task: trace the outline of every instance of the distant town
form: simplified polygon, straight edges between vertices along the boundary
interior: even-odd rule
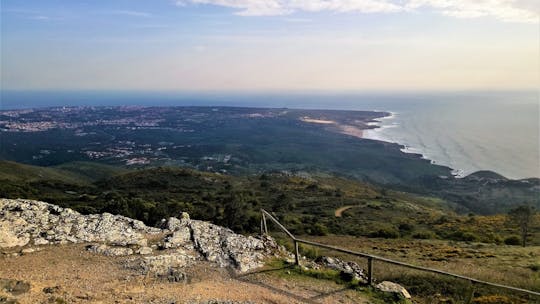
[[[323,128],[340,132],[344,128],[338,121],[346,124],[347,128],[359,129],[372,127],[373,119],[385,115],[377,112],[321,111],[315,110],[263,109],[203,107],[152,107],[124,106],[122,107],[65,107],[0,111],[0,132],[3,144],[0,149],[6,158],[38,165],[53,165],[67,161],[82,161],[89,160],[129,166],[162,165],[180,165],[208,171],[226,173],[233,168],[247,166],[248,158],[236,149],[246,143],[241,140],[257,130],[260,123],[286,122],[301,125],[305,128]],[[18,153],[24,141],[26,145],[23,153]],[[218,147],[218,142],[229,143]],[[226,134],[232,130],[234,134]]]

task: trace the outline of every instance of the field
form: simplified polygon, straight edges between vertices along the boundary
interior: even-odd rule
[[[540,246],[520,247],[477,243],[434,240],[379,239],[359,237],[328,235],[330,236],[305,236],[304,238],[310,240],[356,251],[375,255],[419,266],[428,267],[477,279],[540,292]],[[540,298],[532,296],[528,297],[518,292],[508,292],[502,289],[489,287],[477,284],[473,286],[467,281],[451,278],[436,274],[432,274],[389,264],[381,261],[375,261],[373,268],[375,281],[389,280],[403,284],[413,296],[413,300],[418,303],[465,303],[471,296],[478,303],[540,303]],[[367,263],[366,259],[307,245],[301,245],[300,250],[308,259],[314,259],[319,256],[335,256],[348,261],[354,261],[367,268]],[[275,233],[286,246],[293,246],[283,235]]]

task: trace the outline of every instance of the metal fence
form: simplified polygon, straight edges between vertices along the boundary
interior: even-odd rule
[[[484,281],[469,277],[435,269],[414,265],[370,254],[358,252],[334,246],[319,243],[298,238],[285,228],[275,217],[265,210],[261,209],[262,216],[261,221],[261,233],[268,234],[267,221],[267,217],[278,226],[282,231],[286,233],[288,237],[292,239],[294,243],[294,247],[295,261],[296,265],[300,265],[299,244],[304,244],[322,248],[361,257],[366,258],[368,267],[367,272],[367,282],[370,286],[373,282],[373,261],[375,260],[412,269],[443,275],[468,281],[472,284],[478,284],[490,286],[540,297],[540,292],[537,292],[520,288]]]

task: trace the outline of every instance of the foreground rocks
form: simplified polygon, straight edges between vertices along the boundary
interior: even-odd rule
[[[23,259],[41,255],[51,250],[62,251],[73,246],[96,254],[90,256],[103,260],[105,255],[112,258],[122,271],[135,272],[157,282],[190,282],[201,273],[193,272],[193,268],[203,268],[205,272],[213,265],[215,271],[228,271],[219,268],[228,267],[240,272],[246,272],[262,266],[267,258],[275,256],[289,258],[294,257],[269,237],[255,237],[239,235],[228,229],[206,222],[191,219],[184,213],[178,218],[173,217],[163,220],[159,228],[149,227],[140,221],[112,214],[83,215],[75,211],[39,201],[0,199],[0,248],[7,258],[19,256]],[[360,281],[366,281],[364,272],[358,264],[329,257],[324,257],[315,262],[309,262],[315,266],[334,269],[348,274]],[[7,303],[28,292],[30,285],[26,281],[0,280],[0,303]],[[84,299],[89,300],[95,296],[79,292],[78,287],[68,295],[58,285],[41,287],[42,293],[52,301],[58,296],[66,297],[73,300]],[[410,298],[405,288],[391,282],[383,282],[376,286],[380,290],[401,297]],[[83,243],[83,245],[58,247],[46,245]],[[249,303],[251,302],[216,301],[199,303]],[[122,284],[133,281],[130,275],[122,278]],[[72,275],[71,267],[61,278]],[[71,280],[79,281],[80,277],[76,274]],[[100,272],[96,277],[101,278],[104,272]],[[77,256],[70,252],[66,257]],[[174,286],[187,286],[184,284],[177,284]],[[55,269],[51,273],[55,273],[59,270]],[[44,265],[43,261],[37,265]]]
[[[184,279],[180,269],[198,260],[209,261],[220,267],[232,267],[241,273],[262,266],[265,259],[277,253],[280,249],[270,237],[258,238],[236,234],[231,230],[203,221],[191,220],[187,214],[182,214],[180,219],[173,217],[163,221],[161,228],[149,227],[140,221],[121,216],[106,213],[102,214],[84,215],[70,209],[38,201],[18,199],[0,199],[0,248],[24,247],[21,252],[30,254],[36,246],[51,244],[82,243],[90,243],[86,249],[92,252],[108,256],[134,256],[126,262],[126,267],[135,268],[146,274],[152,274],[175,281]]]
[[[323,256],[318,258],[315,262],[325,267],[332,269],[351,275],[355,279],[361,282],[367,283],[368,279],[364,271],[357,263],[349,261],[344,261],[337,258]]]
[[[388,281],[383,281],[375,286],[375,288],[383,292],[384,292],[396,295],[399,298],[411,299],[411,296],[407,290],[402,286],[396,283]]]

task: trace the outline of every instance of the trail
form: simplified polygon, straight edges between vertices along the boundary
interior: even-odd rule
[[[348,206],[344,206],[339,208],[335,210],[335,217],[342,217],[342,213],[345,211],[354,207],[358,207],[358,205],[346,205]]]

